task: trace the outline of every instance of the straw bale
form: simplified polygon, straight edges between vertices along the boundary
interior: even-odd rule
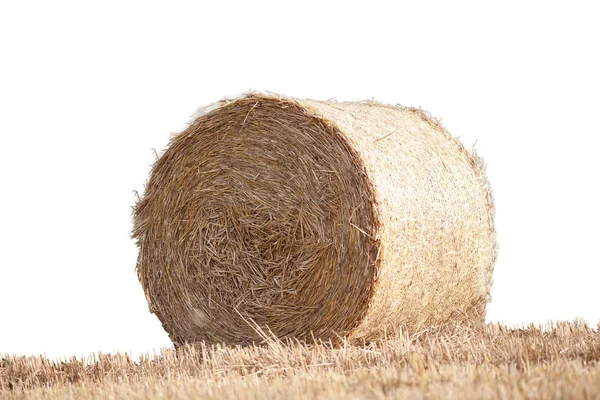
[[[293,337],[305,340],[348,338],[371,341],[402,328],[411,331],[452,321],[483,322],[491,286],[496,253],[493,202],[483,163],[424,111],[369,101],[341,103],[291,99],[263,93],[253,93],[219,102],[197,117],[185,131],[173,137],[167,149],[154,165],[144,195],[135,207],[133,235],[139,248],[137,272],[150,306],[175,344],[203,341],[245,344],[262,341],[258,327],[279,337]]]

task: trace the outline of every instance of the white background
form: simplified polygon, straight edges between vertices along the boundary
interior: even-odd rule
[[[134,271],[137,250],[130,237],[133,190],[142,190],[154,158],[153,148],[161,151],[172,133],[183,130],[197,107],[248,89],[263,89],[298,97],[346,100],[373,98],[429,110],[470,147],[477,138],[477,151],[485,158],[496,201],[500,250],[488,320],[516,324],[582,318],[595,326],[600,317],[600,212],[598,207],[600,110],[599,13],[592,2],[433,2],[429,1],[336,3],[330,2],[166,2],[2,1],[0,11],[0,352],[23,354],[45,353],[52,357],[120,350],[137,354],[171,345],[157,319],[150,314]]]

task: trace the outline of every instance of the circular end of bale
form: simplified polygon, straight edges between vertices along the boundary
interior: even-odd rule
[[[367,311],[375,280],[378,245],[373,189],[360,158],[335,125],[319,117],[294,101],[268,98],[244,98],[229,103],[199,118],[184,132],[177,136],[154,166],[145,196],[135,210],[136,236],[142,239],[138,270],[152,307],[175,343],[204,340],[232,343],[261,342],[257,328],[267,329],[277,336],[302,338],[344,336],[359,324]]]

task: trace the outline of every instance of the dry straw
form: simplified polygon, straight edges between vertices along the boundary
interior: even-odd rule
[[[175,137],[153,168],[143,199],[136,204],[133,235],[139,246],[137,271],[152,312],[156,314],[175,343],[204,341],[247,344],[262,341],[259,329],[270,330],[274,335],[309,340],[347,338],[372,341],[401,328],[411,331],[455,321],[483,322],[489,296],[496,251],[493,202],[482,162],[422,110],[369,102],[333,103],[254,93],[218,103]]]

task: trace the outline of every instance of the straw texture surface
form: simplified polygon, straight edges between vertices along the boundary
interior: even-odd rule
[[[459,320],[482,323],[490,291],[496,254],[493,201],[481,160],[463,146],[423,111],[371,102],[337,103],[293,99],[256,93],[215,104],[174,138],[153,168],[144,196],[135,207],[133,236],[139,247],[137,272],[150,306],[175,344],[203,341],[246,344],[263,341],[257,329],[269,330],[278,337],[335,340],[345,336],[359,340],[375,340],[400,328],[412,330]]]

